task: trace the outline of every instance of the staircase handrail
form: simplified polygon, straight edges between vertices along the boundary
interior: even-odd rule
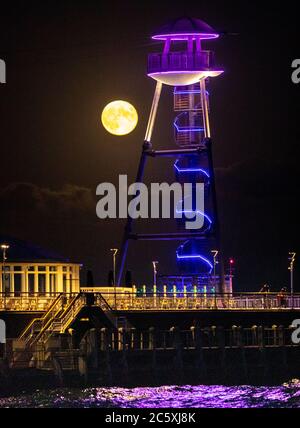
[[[43,325],[46,320],[48,316],[48,315],[52,314],[53,311],[56,306],[60,301],[62,296],[62,293],[60,293],[54,300],[51,304],[47,311],[43,314],[43,316],[38,318],[34,318],[28,325],[18,338],[21,339],[26,340],[27,333],[28,334],[29,332],[29,337],[31,336],[32,330],[33,325],[39,322]]]

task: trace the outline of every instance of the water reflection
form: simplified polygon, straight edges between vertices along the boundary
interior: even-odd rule
[[[150,408],[161,408],[166,407],[179,408],[300,408],[300,383],[297,379],[276,387],[263,386],[259,387],[249,386],[236,386],[232,387],[219,385],[213,386],[175,386],[128,388],[113,387],[109,388],[65,389],[58,389],[47,391],[40,391],[15,397],[0,398],[0,407],[29,407],[33,408],[42,407],[60,408],[65,407],[76,407],[87,408],[91,407]]]

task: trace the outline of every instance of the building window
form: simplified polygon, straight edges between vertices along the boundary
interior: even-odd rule
[[[15,297],[20,297],[21,295],[21,274],[14,274],[14,293]]]
[[[44,271],[46,271],[46,267],[44,266],[38,266],[38,271],[46,272]]]
[[[33,296],[34,294],[35,289],[34,288],[34,278],[35,280],[34,274],[28,274],[28,291],[30,296]]]
[[[14,266],[13,270],[14,268],[14,272],[21,272],[22,268],[21,266]]]
[[[46,275],[44,274],[39,274],[38,277],[38,289],[39,295],[45,295],[46,291]]]
[[[55,272],[57,270],[56,266],[50,266],[49,269],[51,272]]]

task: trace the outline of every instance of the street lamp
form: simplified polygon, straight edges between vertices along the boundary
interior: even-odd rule
[[[293,280],[293,276],[294,264],[296,256],[296,253],[294,252],[289,252],[289,259],[290,263],[288,269],[290,272],[290,288],[292,300],[292,309],[294,305],[294,293]]]
[[[114,291],[114,295],[115,309],[116,307],[116,256],[118,252],[118,250],[119,249],[113,248],[109,250],[112,252],[113,266],[113,279]]]
[[[230,258],[229,261],[229,272],[231,278],[232,276],[232,270],[234,262],[234,259]]]
[[[6,251],[10,248],[8,244],[1,244],[1,248],[3,253],[3,261],[4,263],[7,259],[6,255]]]
[[[156,261],[152,261],[153,269],[153,285],[156,286],[157,286],[157,264],[160,262]]]
[[[219,251],[217,250],[211,250],[211,252],[213,255],[213,277],[214,291],[214,295],[215,307],[217,306],[216,297],[216,266],[218,263],[217,258]]]
[[[219,251],[217,250],[211,250],[211,252],[213,255],[213,269],[214,283],[215,285],[216,277],[216,266],[218,263],[217,258]]]
[[[229,273],[230,289],[230,294],[232,291],[233,287],[232,283],[233,277],[232,272],[233,270],[234,260],[235,259],[231,258],[229,260]]]

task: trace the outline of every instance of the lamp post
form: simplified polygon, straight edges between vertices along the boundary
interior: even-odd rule
[[[214,301],[215,309],[217,305],[216,298],[216,266],[218,263],[217,258],[219,251],[217,250],[211,250],[211,252],[213,255],[213,275],[214,293]]]
[[[118,249],[114,248],[110,249],[111,253],[112,251],[113,270],[113,278],[114,292],[114,296],[115,310],[116,308],[116,256],[118,252]]]
[[[160,262],[156,261],[152,261],[153,271],[153,291],[154,301],[154,305],[156,308],[156,303],[157,285],[157,264]]]
[[[234,260],[235,259],[231,258],[229,260],[229,272],[230,288],[230,293],[232,292],[232,288],[233,288],[232,284],[232,280],[233,276],[232,274],[234,262]]]
[[[153,285],[156,286],[157,286],[157,266],[159,262],[157,261],[152,261],[153,269]]]
[[[290,272],[290,289],[292,300],[292,309],[294,306],[294,293],[293,278],[294,264],[296,256],[296,253],[294,252],[289,252],[289,259],[290,263],[288,269]]]

